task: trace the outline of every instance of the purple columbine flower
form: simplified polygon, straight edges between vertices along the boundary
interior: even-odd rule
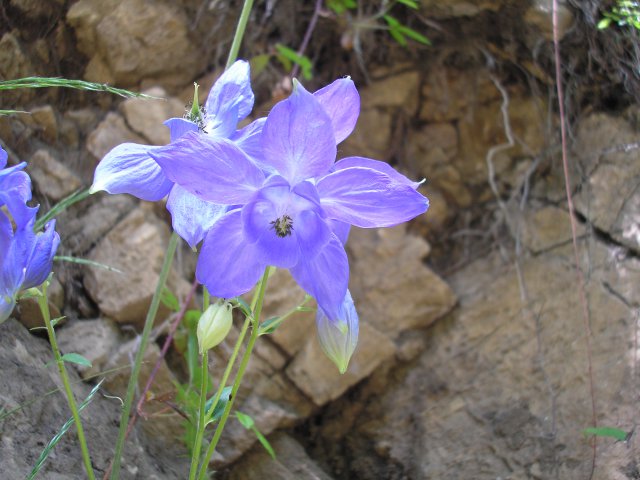
[[[254,286],[266,265],[289,269],[298,283],[317,300],[319,307],[332,324],[349,323],[345,316],[345,306],[352,302],[347,294],[349,272],[347,258],[343,245],[350,225],[366,228],[394,226],[427,211],[429,200],[415,190],[417,185],[382,162],[360,157],[350,157],[335,163],[337,144],[352,132],[359,112],[359,97],[352,81],[347,78],[337,81],[312,95],[295,81],[292,96],[273,107],[265,122],[261,138],[261,159],[259,164],[232,142],[190,132],[171,144],[150,153],[171,180],[201,199],[229,206],[229,210],[213,224],[205,238],[197,264],[197,278],[215,296],[232,297],[245,293]]]
[[[128,193],[143,200],[156,201],[168,195],[167,206],[172,215],[173,229],[193,248],[202,240],[206,232],[227,210],[227,206],[211,202],[193,195],[179,185],[175,185],[152,158],[151,154],[163,147],[124,143],[108,152],[96,168],[91,193],[103,190],[113,194]],[[216,81],[212,88],[202,111],[196,118],[171,118],[164,123],[169,127],[172,144],[188,132],[202,132],[212,139],[222,138],[231,140],[249,155],[257,155],[259,151],[259,136],[265,119],[257,120],[236,132],[238,122],[246,118],[253,108],[254,97],[250,84],[249,64],[245,61],[237,61]]]
[[[55,230],[55,220],[48,222],[43,233],[34,233],[34,227],[37,208],[27,207],[26,202],[31,199],[31,184],[28,175],[22,171],[24,163],[6,169],[7,153],[0,147],[0,198],[0,324],[7,319],[14,307],[18,293],[22,290],[38,286],[44,283],[51,271],[53,259],[60,240]],[[12,218],[16,226],[15,231],[12,223]]]

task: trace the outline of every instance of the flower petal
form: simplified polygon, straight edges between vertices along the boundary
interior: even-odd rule
[[[231,298],[245,293],[254,287],[263,272],[265,265],[253,245],[248,243],[244,237],[240,210],[234,210],[224,215],[209,231],[204,240],[196,268],[196,276],[199,281],[204,284],[212,295],[224,298]]]
[[[6,151],[1,147],[0,148],[0,169],[4,169],[7,163],[8,155]]]
[[[170,136],[171,142],[174,142],[185,134],[190,131],[198,131],[198,125],[191,121],[187,120],[184,118],[173,117],[163,122],[170,130]]]
[[[334,363],[338,368],[341,374],[345,373],[347,369],[349,361],[357,345],[359,329],[359,318],[353,300],[348,289],[341,306],[339,318],[330,319],[320,307],[317,311],[316,322],[319,342],[324,352]]]
[[[268,116],[263,129],[262,138],[262,144],[265,160],[270,165],[293,185],[307,179],[323,175],[328,171],[335,161],[336,151],[336,144],[331,121],[318,101],[296,81],[294,90],[289,98],[280,102],[274,106]]]
[[[176,183],[171,190],[167,202],[167,209],[171,212],[173,229],[187,242],[192,249],[203,239],[207,232],[219,218],[223,216],[229,207],[214,203],[198,198],[187,191]]]
[[[22,290],[41,285],[47,278],[51,272],[53,259],[60,242],[60,238],[58,234],[55,230],[55,220],[52,220],[45,225],[44,232],[36,234],[35,239],[35,243],[25,266],[25,276],[22,285]]]
[[[426,211],[429,204],[428,199],[406,184],[398,182],[389,176],[376,170],[359,167],[353,167],[331,173],[318,182],[317,187],[320,194],[322,206],[328,217],[352,224],[356,226],[365,228],[380,227],[390,227],[409,220]]]
[[[372,169],[378,171],[387,175],[397,182],[405,184],[415,189],[416,189],[425,181],[418,182],[414,182],[396,170],[390,165],[388,163],[363,157],[355,157],[347,157],[338,161],[334,166],[334,170],[341,170],[353,167],[360,167]]]
[[[306,292],[315,298],[319,305],[330,318],[339,318],[340,307],[347,291],[349,272],[348,262],[345,250],[337,238],[333,234],[331,239],[314,258],[308,258],[302,255],[298,264],[290,269],[294,278]]]
[[[228,69],[222,74],[214,84],[205,103],[206,117],[213,119],[217,117],[226,117],[228,122],[232,120],[225,114],[231,110],[235,110],[233,121],[234,130],[238,121],[245,118],[252,110],[254,102],[254,95],[251,89],[250,80],[250,69],[248,61],[238,60]]]
[[[332,232],[333,232],[344,246],[347,242],[350,231],[351,225],[345,222],[337,221],[339,220],[330,219],[328,222]]]
[[[267,117],[261,117],[239,130],[233,133],[229,138],[232,141],[246,153],[253,162],[266,172],[274,172],[273,167],[265,163],[262,151],[261,138],[262,130]]]
[[[354,84],[350,77],[346,77],[335,81],[329,85],[317,91],[313,94],[332,121],[336,143],[340,143],[350,135],[355,127],[360,111],[360,97]]]
[[[149,146],[130,143],[125,143],[116,147],[106,154],[97,166],[94,176],[94,182],[89,192],[94,193],[103,189],[112,194],[127,193],[146,201],[158,201],[168,194],[172,186],[172,182],[166,176],[158,164],[151,158],[150,154],[164,147]]]
[[[234,144],[228,140],[190,131],[175,142],[151,152],[151,155],[162,168],[167,177],[201,199],[225,205],[246,204],[264,181],[264,173]]]

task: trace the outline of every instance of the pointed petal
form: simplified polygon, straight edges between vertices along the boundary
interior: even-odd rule
[[[196,132],[189,132],[175,142],[151,152],[151,155],[162,168],[168,178],[199,198],[220,204],[229,205],[244,204],[248,202],[264,181],[264,175],[238,147],[229,140],[213,138],[207,135]]]
[[[397,182],[386,174],[367,168],[353,167],[331,173],[319,181],[317,187],[321,198],[322,206],[328,217],[342,221],[356,226],[365,228],[393,226],[411,219],[427,210],[429,204],[428,199],[406,184]]]
[[[187,242],[192,249],[203,239],[207,232],[213,225],[227,210],[227,206],[214,203],[203,200],[193,195],[178,185],[176,183],[171,190],[167,202],[167,209],[171,212],[173,229]]]
[[[306,292],[315,298],[319,305],[330,318],[338,318],[341,304],[347,291],[349,272],[348,262],[345,250],[340,241],[334,236],[314,258],[310,259],[302,255],[298,264],[290,269],[294,278]]]
[[[330,319],[321,308],[317,309],[316,322],[319,342],[324,352],[334,363],[338,368],[341,374],[345,373],[348,367],[349,361],[357,345],[359,329],[359,318],[353,300],[348,289],[340,309],[340,314],[338,318]]]
[[[205,125],[204,127],[205,133],[215,138],[229,138],[236,130],[238,119],[238,106],[233,104],[230,108],[222,109],[215,117],[207,116],[205,120]]]
[[[90,190],[92,194],[103,189],[112,194],[127,193],[146,201],[158,201],[168,194],[172,186],[172,182],[168,179],[158,164],[150,157],[151,153],[163,147],[148,146],[130,143],[125,143],[116,147],[106,154],[96,168],[93,185]]]
[[[167,120],[163,123],[170,129],[170,136],[171,142],[174,142],[185,134],[190,131],[198,131],[198,126],[194,122],[187,120],[183,118],[174,117]]]
[[[224,298],[231,298],[245,293],[254,287],[263,271],[265,266],[253,245],[247,243],[244,237],[240,210],[234,210],[224,215],[209,231],[205,238],[199,257],[196,269],[196,276],[199,281],[204,284],[212,295]]]
[[[262,117],[252,122],[244,128],[233,133],[229,138],[232,141],[248,155],[251,160],[265,172],[273,173],[273,167],[265,163],[262,151],[261,137],[266,117]]]
[[[235,129],[238,121],[245,118],[252,110],[254,102],[254,95],[251,89],[250,80],[250,67],[247,61],[239,60],[223,73],[214,84],[205,103],[206,117],[212,119],[216,117],[224,116],[230,110],[235,110],[235,118],[233,118],[233,128]]]
[[[397,182],[405,184],[415,189],[416,189],[422,184],[424,180],[420,182],[414,182],[400,173],[391,166],[388,163],[363,157],[347,157],[338,161],[334,166],[334,170],[342,170],[347,168],[358,167],[368,168],[378,171],[387,175]]]
[[[26,203],[32,199],[31,186],[31,181],[27,173],[21,170],[27,165],[24,161],[20,164],[0,171],[0,206],[6,205],[7,208],[18,228],[21,228],[34,217],[37,211],[37,207],[29,207]]]
[[[4,169],[7,163],[8,155],[6,151],[1,147],[0,148],[0,169]]]
[[[326,174],[334,163],[336,154],[336,144],[331,121],[318,101],[296,81],[293,93],[289,98],[275,105],[268,116],[263,129],[262,138],[262,144],[265,160],[270,165],[293,185],[301,181]]]
[[[332,122],[336,143],[340,143],[350,135],[355,127],[360,111],[360,97],[354,84],[350,77],[346,77],[335,81],[329,85],[317,91],[313,94],[322,106]]]
[[[330,219],[328,222],[332,232],[333,232],[344,246],[347,242],[350,231],[351,225],[345,222],[337,221],[339,220]]]
[[[23,279],[22,290],[41,285],[47,278],[51,272],[52,268],[53,259],[60,242],[60,238],[58,234],[55,230],[55,220],[52,220],[45,225],[44,232],[36,234],[35,244],[27,263],[24,280]]]

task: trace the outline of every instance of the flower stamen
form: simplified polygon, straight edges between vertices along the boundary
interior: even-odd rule
[[[283,238],[292,234],[293,228],[293,219],[288,215],[286,214],[270,222],[270,225],[272,225],[275,231],[277,236]]]

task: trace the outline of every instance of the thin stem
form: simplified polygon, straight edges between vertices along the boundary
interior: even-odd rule
[[[206,399],[208,379],[208,350],[205,350],[201,357],[202,361],[201,374],[201,386],[199,406],[198,423],[197,434],[194,443],[190,469],[189,480],[195,480],[198,468],[198,464],[202,442],[202,440],[207,420],[206,415]]]
[[[208,447],[203,461],[201,465],[198,480],[205,480],[208,466],[224,428],[234,402],[253,349],[259,334],[259,328],[260,318],[266,286],[268,280],[271,267],[267,267],[259,284],[256,300],[256,305],[252,317],[252,332],[248,344],[244,353],[234,382],[229,400],[226,405],[211,442]]]
[[[248,20],[253,4],[253,0],[245,0],[240,16],[234,37],[230,50],[227,62],[225,69],[230,68],[232,64],[236,61]]]
[[[167,249],[156,289],[149,308],[141,336],[139,348],[136,354],[133,368],[128,385],[126,395],[120,420],[119,431],[110,478],[113,480],[117,480],[119,477],[122,452],[124,446],[131,407],[143,359],[157,312],[159,307],[161,294],[164,287],[172,265],[179,238],[175,231],[171,236]]]
[[[78,438],[80,444],[82,457],[87,476],[91,480],[95,480],[94,474],[88,449],[80,417],[71,386],[57,342],[54,328],[51,323],[50,312],[48,304],[46,282],[42,287],[42,295],[38,297],[38,304],[44,320],[55,359],[64,387],[69,407],[71,409],[74,421],[76,426]]]

